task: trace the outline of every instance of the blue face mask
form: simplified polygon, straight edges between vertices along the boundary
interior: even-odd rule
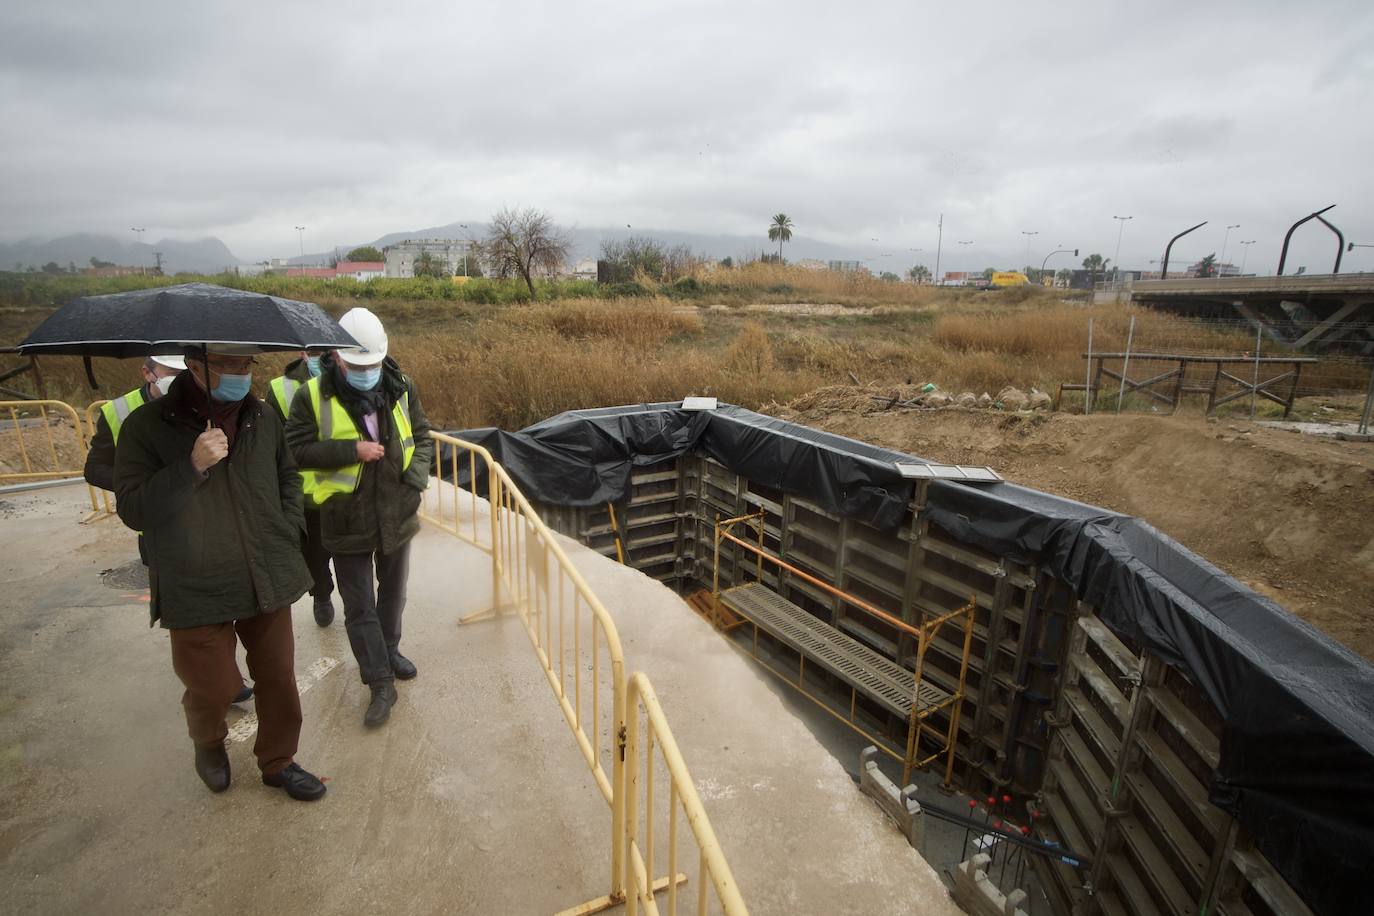
[[[306,361],[309,373],[313,377],[317,377],[321,374],[320,361],[320,357],[316,356],[309,356]]]
[[[351,369],[346,372],[347,380],[351,386],[360,391],[368,391],[374,389],[380,381],[382,370],[380,365],[367,369]]]
[[[252,376],[251,372],[246,374],[221,374],[219,382],[211,392],[214,399],[224,403],[240,401],[248,394],[251,386]]]

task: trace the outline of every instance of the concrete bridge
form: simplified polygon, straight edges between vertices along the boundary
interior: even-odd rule
[[[1216,320],[1242,318],[1265,327],[1273,341],[1291,348],[1327,349],[1334,347],[1374,354],[1374,272],[1353,274],[1195,278],[1137,281],[1116,286],[1109,284],[1095,292],[1094,301],[1132,302],[1190,317]]]

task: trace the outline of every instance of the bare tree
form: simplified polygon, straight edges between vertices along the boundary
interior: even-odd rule
[[[505,208],[491,217],[489,232],[484,245],[494,276],[500,278],[519,277],[525,281],[532,298],[536,295],[532,278],[538,273],[550,276],[563,267],[571,249],[571,240],[544,212],[529,208],[522,210]]]

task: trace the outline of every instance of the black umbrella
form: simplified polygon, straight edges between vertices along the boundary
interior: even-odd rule
[[[61,307],[18,345],[18,351],[26,355],[69,355],[124,358],[178,353],[217,344],[232,345],[243,353],[359,347],[358,343],[318,306],[311,303],[202,283],[192,283],[113,294],[75,298]]]
[[[62,306],[19,344],[17,350],[24,355],[75,355],[85,357],[85,367],[92,389],[97,386],[89,358],[96,356],[122,358],[185,353],[199,349],[202,361],[208,361],[208,347],[219,345],[244,353],[315,349],[360,348],[356,340],[316,304],[202,283],[192,283],[120,293],[76,298]]]

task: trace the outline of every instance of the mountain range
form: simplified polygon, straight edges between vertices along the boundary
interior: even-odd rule
[[[90,266],[90,259],[95,258],[122,266],[154,266],[157,262],[157,253],[161,253],[163,269],[168,273],[185,272],[216,273],[243,263],[221,240],[211,237],[191,240],[163,239],[153,244],[123,241],[112,236],[87,233],[78,233],[48,240],[26,239],[11,243],[0,242],[0,270],[23,269],[30,266],[40,269],[46,263],[55,262],[64,269],[71,265],[81,268]]]

